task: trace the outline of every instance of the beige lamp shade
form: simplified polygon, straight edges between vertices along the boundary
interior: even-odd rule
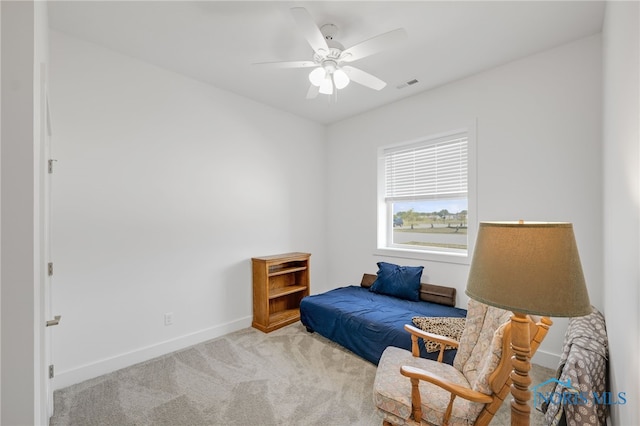
[[[519,313],[561,317],[583,316],[592,312],[572,225],[568,223],[556,223],[520,222],[481,222],[473,255],[466,291],[468,296],[483,303]]]

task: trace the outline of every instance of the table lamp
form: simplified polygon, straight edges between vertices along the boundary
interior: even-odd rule
[[[511,311],[512,335],[511,346],[514,353],[512,358],[511,425],[529,425],[531,393],[529,387],[531,380],[528,373],[530,369],[530,340],[527,314],[555,317],[573,317],[586,315],[592,312],[572,225],[568,223],[520,222],[480,222],[466,290],[468,296],[483,303]]]

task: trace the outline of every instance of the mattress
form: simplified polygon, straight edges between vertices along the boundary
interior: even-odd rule
[[[403,329],[405,324],[412,324],[413,316],[458,317],[466,317],[466,310],[423,301],[411,301],[374,293],[363,287],[357,286],[347,286],[303,298],[300,305],[301,322],[309,330],[317,333],[341,345],[365,359],[377,365],[384,349],[389,345],[411,350],[411,335]],[[428,353],[421,343],[421,356],[436,360],[439,352]],[[456,349],[445,351],[444,362],[452,364]]]

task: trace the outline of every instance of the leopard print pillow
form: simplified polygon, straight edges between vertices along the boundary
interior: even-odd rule
[[[446,317],[417,317],[412,318],[414,325],[424,331],[451,338],[457,341],[459,341],[464,329],[466,318]],[[435,352],[440,350],[440,343],[426,340],[424,342],[427,352]],[[451,345],[446,345],[444,349],[453,349]]]

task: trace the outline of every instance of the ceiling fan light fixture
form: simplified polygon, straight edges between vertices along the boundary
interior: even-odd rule
[[[337,69],[333,74],[333,80],[335,85],[337,89],[343,89],[349,84],[350,80],[346,72],[341,69]]]
[[[333,88],[334,84],[330,75],[328,73],[326,77],[320,86],[319,93],[324,94],[330,95],[333,94]]]
[[[327,76],[326,72],[323,67],[318,67],[311,71],[309,75],[309,81],[315,86],[316,86],[320,87],[325,80]]]

